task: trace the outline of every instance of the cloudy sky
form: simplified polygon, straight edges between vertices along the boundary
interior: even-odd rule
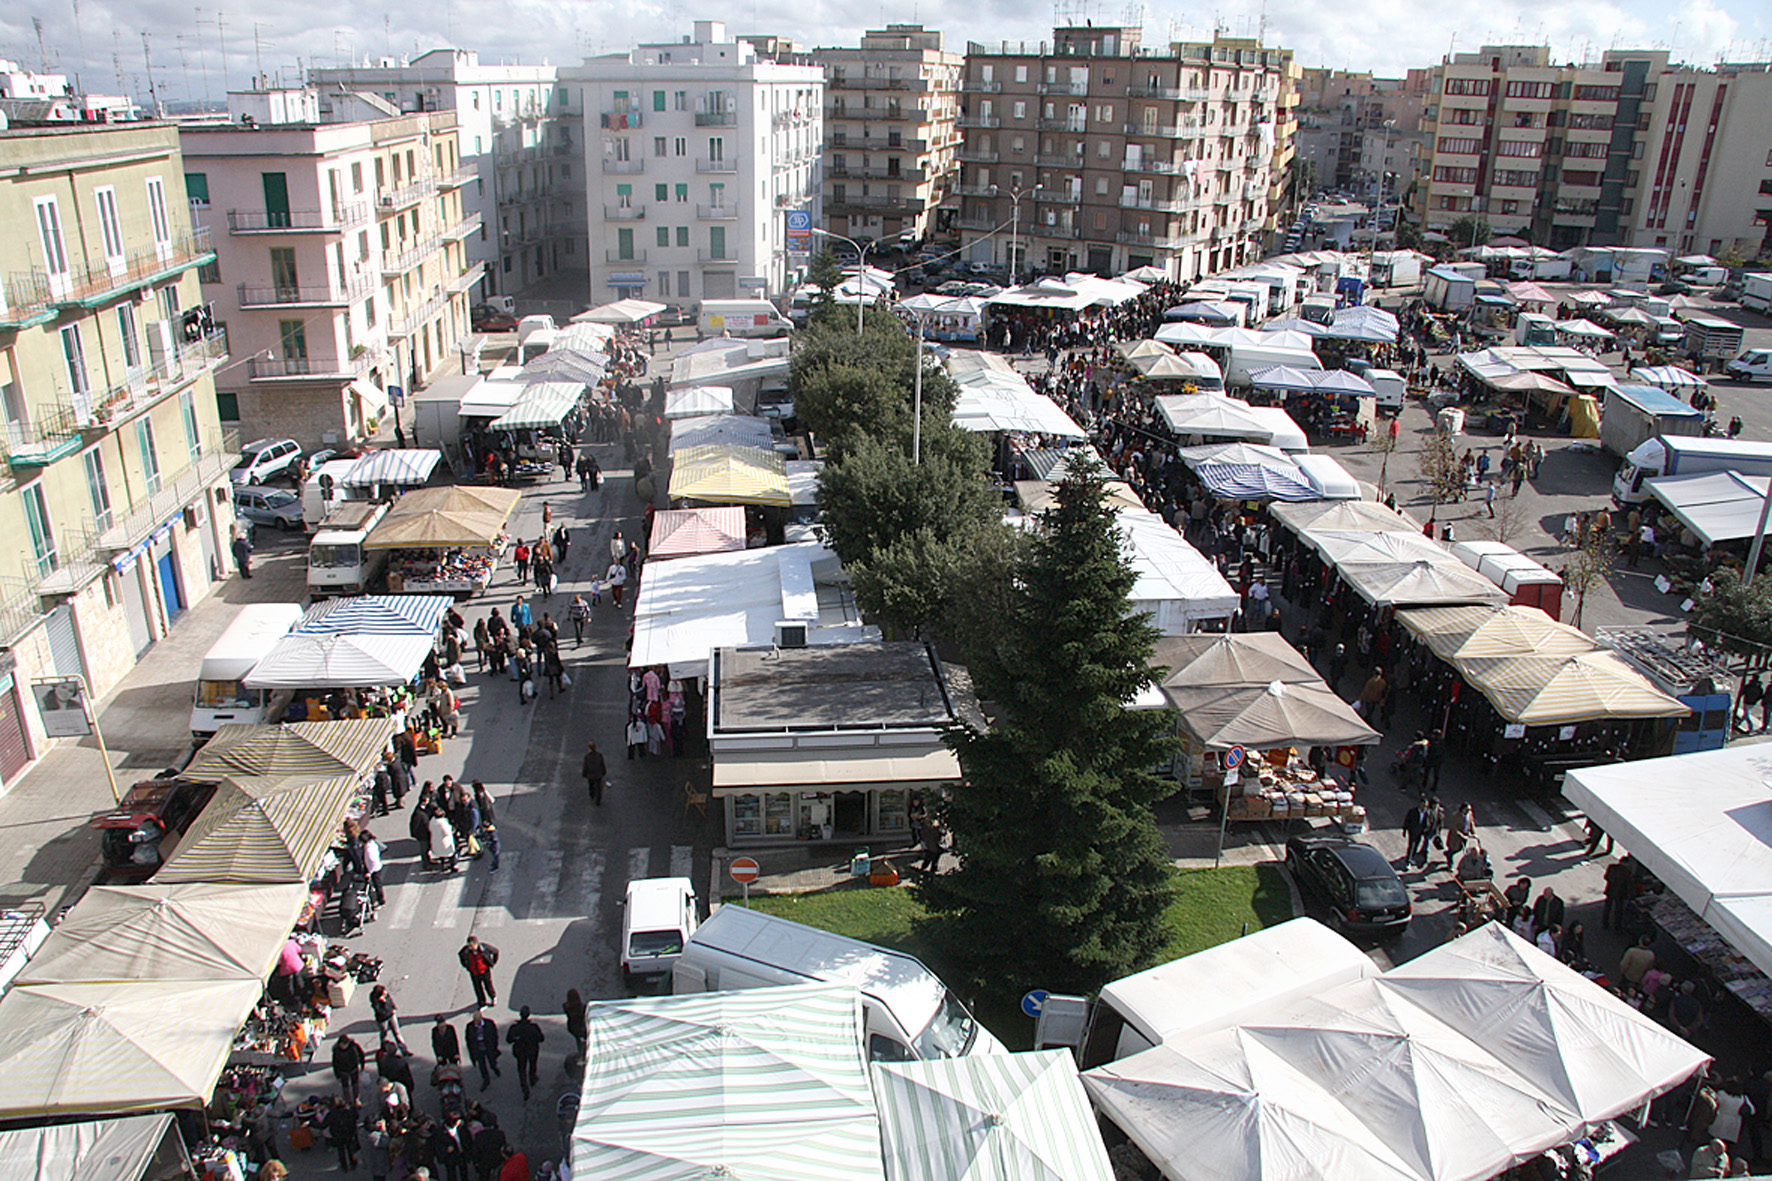
[[[743,0],[723,12],[732,33],[768,32],[793,36],[810,45],[855,44],[862,30],[891,21],[921,21],[946,32],[949,48],[963,52],[967,41],[1038,40],[1049,36],[1054,19],[1143,24],[1146,44],[1211,36],[1214,25],[1236,35],[1253,35],[1265,20],[1266,42],[1294,48],[1304,63],[1395,75],[1485,43],[1545,43],[1559,60],[1581,60],[1611,46],[1671,48],[1676,59],[1706,66],[1718,60],[1765,61],[1772,55],[1772,6],[1757,0],[1490,0],[1479,3],[1424,4],[1417,0],[1369,0],[1357,5],[1288,0],[1221,0],[1216,7],[1178,8],[1063,0],[1051,7],[1010,0],[914,0],[889,5],[880,0]],[[231,0],[196,5],[180,0],[27,0],[0,6],[0,54],[37,69],[46,56],[54,69],[79,74],[89,91],[125,89],[146,97],[149,59],[160,99],[222,97],[225,80],[238,89],[259,69],[288,83],[306,66],[337,64],[383,53],[409,54],[448,44],[480,49],[482,61],[575,63],[584,56],[681,36],[697,16],[721,16],[720,6],[699,7],[672,0],[590,4],[536,0],[435,0],[379,5],[317,0],[294,4]]]

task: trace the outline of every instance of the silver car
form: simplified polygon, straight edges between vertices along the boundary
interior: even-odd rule
[[[270,488],[249,487],[236,489],[233,497],[236,516],[257,524],[272,526],[285,531],[301,530],[304,522],[304,510],[299,498],[287,490]]]

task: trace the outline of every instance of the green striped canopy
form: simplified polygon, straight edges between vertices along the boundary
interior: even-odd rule
[[[214,800],[184,836],[175,853],[150,880],[155,884],[187,882],[310,882],[328,848],[337,840],[339,826],[355,796],[360,778],[354,774],[319,780],[295,780],[229,806]]]
[[[588,1007],[588,1051],[583,1094],[572,1144],[572,1174],[602,1181],[884,1181],[879,1130],[863,1052],[864,1032],[859,991],[851,986],[814,985],[595,1002]]]
[[[243,776],[322,778],[348,774],[361,775],[373,769],[393,735],[394,723],[389,717],[275,724],[230,723],[222,725],[182,774],[183,778],[208,782]]]
[[[889,1181],[1112,1181],[1113,1175],[1094,1115],[1068,1052],[1053,1050],[1021,1054],[983,1055],[915,1062],[875,1062],[872,1069]]]

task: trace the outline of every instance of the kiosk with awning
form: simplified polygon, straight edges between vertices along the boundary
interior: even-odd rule
[[[486,428],[491,431],[547,431],[557,429],[564,418],[579,405],[583,395],[583,384],[578,382],[554,381],[535,381],[526,386],[521,394],[507,410]]]
[[[362,544],[366,550],[391,550],[388,585],[394,593],[435,594],[474,594],[486,588],[506,545],[505,525],[522,496],[515,489],[469,486],[425,488],[399,498]]]
[[[1706,548],[1717,544],[1743,540],[1756,536],[1771,481],[1766,476],[1746,476],[1734,471],[1718,471],[1693,475],[1660,477],[1646,481],[1645,485],[1654,497],[1670,511],[1697,544]]]
[[[358,488],[422,486],[428,481],[443,456],[437,449],[408,449],[376,450],[362,457],[340,480],[341,485]]]

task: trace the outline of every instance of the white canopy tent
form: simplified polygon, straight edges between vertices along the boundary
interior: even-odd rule
[[[984,433],[1011,431],[1043,434],[1059,438],[1085,439],[1088,434],[1048,397],[1038,393],[1000,355],[961,350],[950,355],[946,362],[949,373],[960,388],[953,412],[953,423],[963,429]]]
[[[672,455],[691,446],[728,445],[770,450],[773,445],[773,434],[768,420],[760,417],[728,414],[711,414],[677,419],[671,423],[668,451]]]
[[[377,485],[414,486],[426,484],[441,458],[441,452],[434,449],[389,449],[374,451],[362,457],[339,482],[346,487],[369,487]]]
[[[1244,440],[1270,445],[1274,438],[1273,424],[1252,412],[1254,408],[1244,401],[1215,393],[1162,395],[1155,399],[1156,407],[1166,426],[1182,440],[1197,437],[1203,440]]]
[[[537,381],[528,385],[506,412],[490,424],[488,429],[497,430],[544,429],[557,426],[580,402],[585,387],[581,382]]]
[[[729,414],[734,410],[733,391],[729,386],[687,386],[670,390],[666,394],[664,413],[666,419],[690,418],[710,415]]]
[[[1755,536],[1772,479],[1762,476],[1749,477],[1733,471],[1719,471],[1695,475],[1661,477],[1647,481],[1645,486],[1704,546]]]
[[[1276,331],[1236,327],[1216,328],[1185,322],[1164,324],[1154,335],[1156,340],[1174,345],[1187,346],[1282,348],[1311,350],[1315,341],[1310,333],[1294,330],[1282,330]]]
[[[1564,794],[1674,892],[1688,907],[1764,973],[1772,974],[1772,797],[1766,785],[1772,774],[1772,747],[1738,746],[1671,757],[1571,770],[1565,779]]]
[[[187,1176],[188,1159],[181,1135],[174,1128],[174,1116],[168,1112],[13,1129],[0,1131],[0,1177],[55,1179],[59,1181],[138,1181]]]
[[[243,681],[250,688],[321,689],[405,685],[416,676],[433,647],[434,637],[419,635],[293,633],[278,642]]]
[[[571,319],[571,323],[628,324],[642,321],[665,310],[666,305],[650,301],[628,298],[597,306],[580,313]]]
[[[1104,279],[1085,273],[1071,273],[1062,278],[1048,277],[1027,285],[1002,292],[988,299],[987,304],[1075,311],[1098,306],[1114,306],[1142,294],[1145,289],[1145,284],[1124,279]]]
[[[1150,612],[1157,630],[1163,635],[1179,635],[1196,630],[1201,622],[1228,619],[1240,605],[1237,593],[1214,566],[1161,517],[1147,511],[1123,508],[1117,518],[1136,581],[1130,596],[1134,612]]]

